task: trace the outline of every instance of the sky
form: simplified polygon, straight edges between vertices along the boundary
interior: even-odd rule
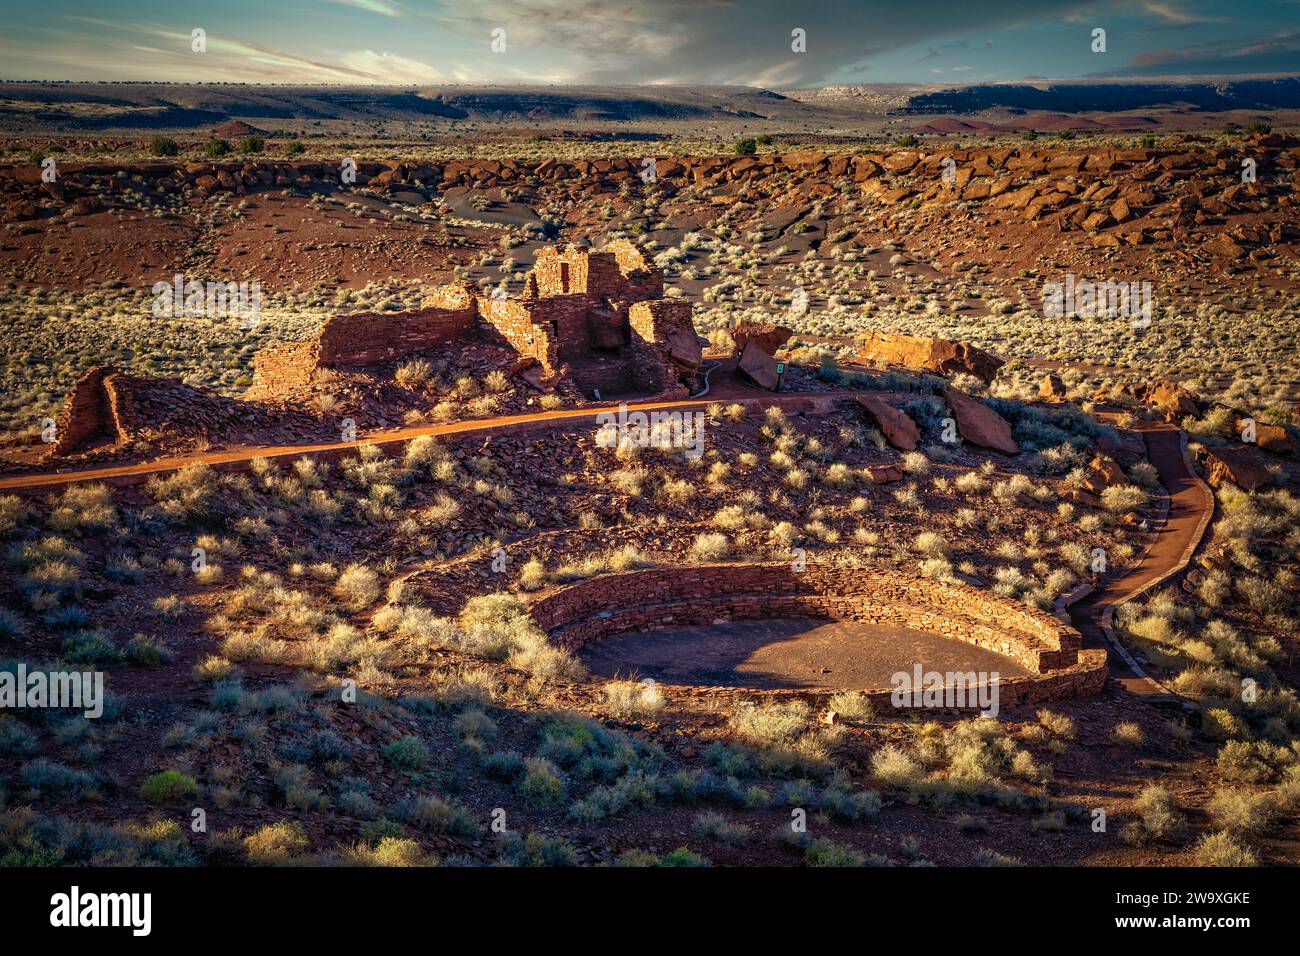
[[[1092,0],[888,0],[348,0],[0,0],[0,79],[432,85],[453,84],[587,84],[748,85],[779,90],[840,83],[966,83],[1161,75],[1187,76],[1300,73],[1300,0]],[[1097,29],[1104,30],[1105,51],[1094,51]],[[795,31],[802,31],[804,50],[796,51]],[[203,30],[202,51],[194,39]]]

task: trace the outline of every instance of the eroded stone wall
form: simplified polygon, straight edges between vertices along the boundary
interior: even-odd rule
[[[705,625],[721,620],[813,617],[905,627],[969,643],[1012,659],[1031,672],[1029,677],[1001,680],[1000,687],[1008,702],[1029,703],[1056,697],[1083,696],[1099,692],[1105,681],[1105,651],[1082,651],[1080,634],[1048,613],[1017,604],[971,586],[867,569],[811,565],[798,573],[787,563],[735,563],[682,568],[651,569],[604,576],[563,588],[535,602],[532,616],[557,645],[573,650],[614,634],[673,626]],[[877,688],[853,688],[885,695],[889,691]]]

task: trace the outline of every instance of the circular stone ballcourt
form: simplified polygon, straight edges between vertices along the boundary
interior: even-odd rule
[[[1030,671],[1007,657],[968,643],[904,627],[859,622],[792,618],[724,621],[707,625],[665,628],[626,633],[596,641],[584,647],[579,657],[595,676],[609,678],[650,678],[663,683],[681,685],[750,687],[761,689],[829,689],[890,687],[893,675],[901,671],[911,674],[915,664],[921,664],[925,671],[998,673],[1002,679],[1029,675]]]
[[[891,702],[895,676],[901,672],[928,684],[937,673],[946,687],[959,687],[972,672],[979,684],[996,672],[1003,700],[1009,707],[1100,693],[1106,678],[1106,651],[1081,648],[1081,634],[1053,614],[963,583],[938,581],[893,570],[815,563],[798,568],[779,562],[729,562],[704,565],[664,566],[597,576],[539,595],[528,607],[533,620],[555,645],[577,655],[596,679],[654,679],[664,687],[699,688],[711,694],[751,694],[829,697],[842,690],[863,691],[876,702]]]

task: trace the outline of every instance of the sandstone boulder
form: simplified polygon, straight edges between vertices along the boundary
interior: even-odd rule
[[[664,339],[669,351],[669,357],[680,366],[692,372],[699,367],[702,361],[702,349],[699,338],[693,328],[675,327],[665,330]]]
[[[747,342],[741,352],[737,367],[739,371],[761,388],[772,390],[776,388],[778,380],[775,359],[752,340]]]
[[[1255,444],[1262,449],[1278,455],[1285,455],[1292,454],[1296,449],[1297,443],[1285,427],[1256,420],[1253,425],[1255,433]],[[1244,419],[1239,419],[1236,423],[1236,428],[1239,435],[1243,434],[1248,422]]]
[[[1128,484],[1128,478],[1118,463],[1108,456],[1099,454],[1090,461],[1086,469],[1084,483],[1084,488],[1099,495],[1106,488],[1118,485]]]
[[[1041,381],[1039,392],[1039,399],[1045,401],[1065,401],[1067,389],[1061,378],[1054,374],[1049,374]]]
[[[1166,380],[1160,380],[1140,394],[1141,399],[1154,406],[1165,414],[1167,421],[1178,422],[1187,417],[1198,417],[1203,414],[1203,405],[1196,395],[1176,383]]]
[[[791,330],[775,323],[741,320],[731,332],[738,352],[742,351],[747,342],[753,341],[766,353],[773,356],[790,338],[793,334]]]
[[[919,441],[919,430],[911,418],[876,395],[857,395],[855,400],[866,412],[874,422],[890,445],[900,450],[909,451],[915,450]]]
[[[977,445],[1010,454],[1018,454],[1019,448],[1013,438],[1010,424],[985,404],[945,383],[942,394],[956,421],[959,433],[963,439]]]
[[[873,484],[883,484],[903,480],[904,473],[901,467],[895,464],[887,464],[885,465],[868,465],[865,470],[868,478]]]
[[[1216,488],[1231,484],[1248,491],[1254,491],[1269,487],[1274,483],[1272,476],[1266,469],[1262,460],[1255,451],[1245,448],[1207,448],[1201,454],[1201,461],[1205,468],[1207,483]]]
[[[1004,360],[964,342],[937,338],[919,337],[872,331],[858,353],[860,359],[876,364],[897,365],[910,369],[944,375],[961,372],[973,375],[988,383],[994,379]]]

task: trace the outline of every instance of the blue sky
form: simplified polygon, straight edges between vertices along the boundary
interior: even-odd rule
[[[6,28],[0,36],[0,78],[276,83],[507,84],[739,84],[783,89],[855,82],[954,83],[1151,75],[1210,75],[1300,72],[1300,0],[1134,0],[1094,2],[1055,0],[966,0],[819,2],[815,0],[427,0],[98,0],[0,0]],[[806,53],[791,52],[791,30],[806,32]],[[1093,29],[1106,30],[1106,52],[1091,51]],[[206,52],[191,50],[192,30],[205,30]],[[496,29],[504,30],[505,49],[495,53],[490,45]]]

